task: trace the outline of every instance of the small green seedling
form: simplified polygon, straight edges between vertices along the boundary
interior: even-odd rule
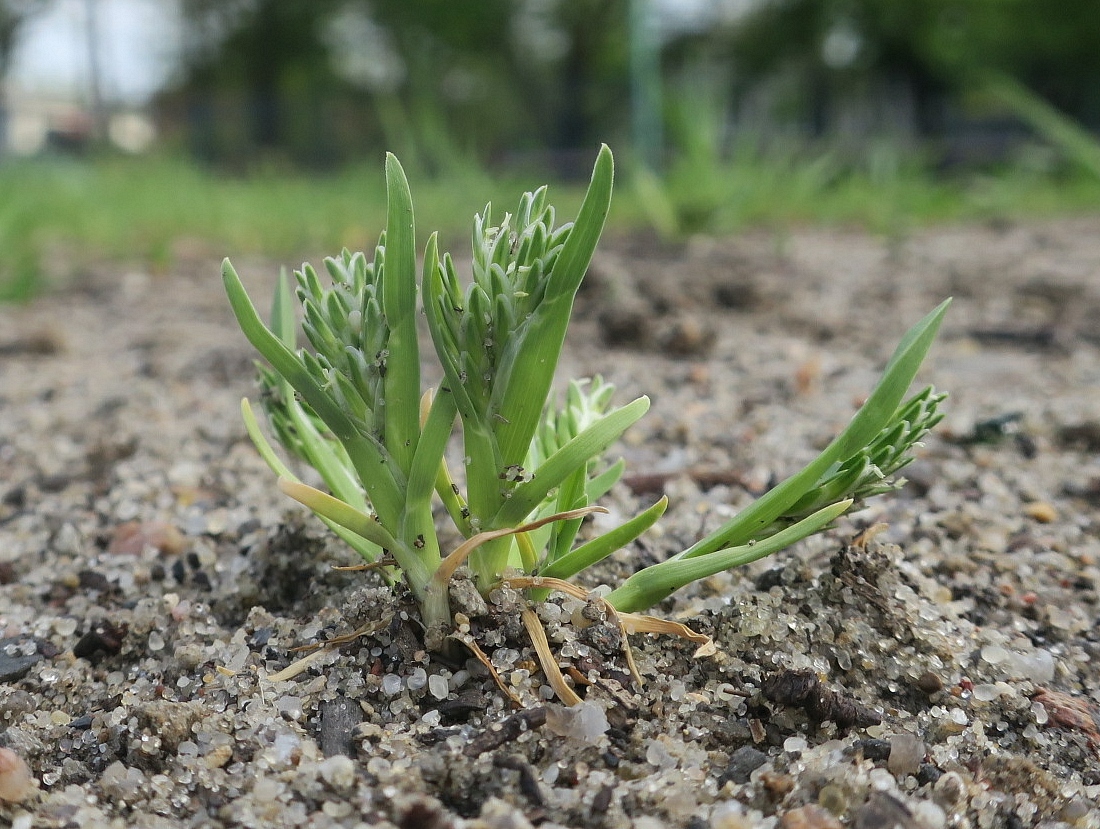
[[[418,287],[412,200],[405,175],[395,156],[387,156],[388,225],[371,259],[347,252],[326,260],[327,284],[308,264],[295,274],[308,348],[300,348],[287,279],[278,282],[270,326],[263,323],[228,259],[222,273],[232,308],[245,335],[268,363],[260,369],[263,405],[273,434],[283,447],[318,471],[329,494],[299,482],[266,440],[246,399],[241,405],[248,432],[287,494],[306,505],[391,581],[403,580],[419,604],[430,642],[441,643],[452,622],[447,589],[456,568],[467,563],[479,590],[485,594],[503,582],[525,589],[535,601],[634,540],[658,520],[668,504],[665,497],[617,528],[578,544],[580,524],[623,473],[623,462],[605,463],[602,454],[649,409],[647,397],[613,407],[611,387],[598,379],[570,382],[561,407],[554,406],[552,386],[572,307],[608,214],[614,163],[606,145],[599,153],[589,187],[574,223],[558,225],[545,187],[523,196],[516,211],[494,224],[489,206],[474,222],[472,279],[464,286],[449,255],[439,253],[436,234],[428,238]],[[911,448],[942,418],[936,409],[945,396],[928,388],[903,400],[939,328],[948,303],[944,302],[905,334],[873,392],[846,428],[815,460],[694,546],[630,576],[605,597],[609,608],[625,614],[646,610],[691,582],[771,554],[827,527],[855,504],[901,485],[894,475],[912,459]],[[443,378],[434,392],[422,390],[418,319],[423,313]],[[438,502],[465,541],[449,554],[442,549],[432,512]],[[461,439],[462,475],[453,476],[444,457],[457,422]]]

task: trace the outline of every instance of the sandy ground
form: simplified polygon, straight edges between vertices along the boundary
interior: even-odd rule
[[[904,329],[947,295],[956,298],[922,378],[951,394],[947,417],[908,473],[911,484],[791,551],[692,587],[655,610],[715,637],[719,654],[695,660],[691,644],[670,638],[633,637],[644,686],[632,686],[603,627],[569,624],[584,609],[557,598],[542,614],[563,660],[623,680],[594,685],[577,711],[547,701],[523,633],[487,617],[480,623],[502,675],[528,698],[517,712],[475,662],[447,662],[425,652],[403,604],[366,575],[332,570],[352,555],[279,495],[239,424],[238,398],[254,392],[250,352],[226,308],[215,261],[186,261],[169,277],[107,265],[27,307],[0,308],[0,742],[30,767],[29,784],[0,762],[0,799],[0,821],[19,827],[171,826],[628,827],[887,827],[1100,826],[1100,647],[1096,631],[1100,549],[1100,219],[1078,219],[1031,225],[948,227],[888,239],[838,232],[762,233],[669,246],[644,239],[612,239],[596,257],[563,358],[562,376],[600,373],[619,387],[619,400],[647,392],[654,408],[618,447],[630,469],[607,503],[619,517],[667,492],[672,506],[656,530],[592,574],[591,587],[680,550],[813,454],[850,416]],[[289,650],[374,620],[378,632],[324,655],[292,682],[266,679],[299,656]],[[237,262],[249,285],[266,295],[278,263]],[[862,546],[852,539],[876,522],[889,527]]]

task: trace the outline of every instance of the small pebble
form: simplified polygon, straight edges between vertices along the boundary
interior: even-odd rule
[[[349,789],[353,786],[356,780],[356,766],[353,760],[346,756],[337,754],[327,758],[320,763],[318,767],[322,779],[333,788],[338,790]]]
[[[710,324],[700,317],[693,315],[685,314],[670,325],[658,338],[660,347],[667,353],[675,357],[705,357],[712,351],[717,338],[716,332]]]
[[[812,804],[790,810],[782,816],[778,825],[782,829],[841,829],[841,823],[834,815],[818,806]]]
[[[975,701],[982,702],[989,702],[995,699],[999,696],[999,689],[996,685],[989,683],[976,684],[973,688],[973,697]]]
[[[322,810],[324,814],[330,817],[339,819],[349,816],[353,810],[352,804],[345,801],[327,801],[322,804]]]
[[[818,795],[818,802],[821,807],[838,817],[843,816],[848,809],[849,803],[849,799],[844,789],[839,785],[828,784],[822,787]]]
[[[414,691],[422,689],[428,683],[428,677],[425,669],[421,667],[417,667],[409,675],[407,681],[407,686],[410,691]]]
[[[648,763],[660,769],[669,769],[676,768],[678,764],[677,759],[670,753],[665,745],[659,740],[654,739],[650,741],[646,751],[646,759]]]
[[[382,684],[382,692],[388,696],[394,696],[401,692],[404,686],[404,682],[400,676],[395,674],[387,674],[383,677]]]
[[[747,783],[750,779],[751,773],[767,761],[769,755],[751,746],[742,746],[732,753],[726,767],[723,777],[739,784]]]
[[[1049,683],[1053,680],[1055,671],[1055,660],[1053,654],[1045,648],[1037,648],[1028,653],[1010,653],[1010,664],[1012,673],[1021,678],[1025,678],[1034,683],[1041,684]]]
[[[793,736],[785,739],[783,746],[784,751],[788,753],[797,753],[805,751],[809,745],[805,738],[798,736]]]
[[[941,776],[933,785],[933,800],[947,811],[951,811],[954,806],[962,800],[966,793],[966,785],[961,776],[956,772],[952,771]]]
[[[301,698],[294,696],[285,696],[278,698],[275,702],[276,708],[282,715],[288,719],[296,721],[301,719],[303,715],[303,710]]]
[[[982,648],[980,654],[982,659],[986,662],[994,665],[1002,663],[1008,660],[1011,656],[1010,652],[998,645],[989,645]]]
[[[925,743],[914,735],[906,734],[898,734],[890,737],[890,752],[887,762],[887,769],[899,779],[916,773],[925,757],[926,751]]]
[[[232,758],[233,754],[233,746],[222,744],[214,747],[203,759],[204,765],[211,769],[224,767]]]
[[[943,682],[939,675],[931,671],[926,671],[917,679],[915,684],[918,689],[924,693],[930,696],[941,691],[944,687]]]
[[[1024,505],[1023,510],[1025,515],[1040,523],[1044,524],[1054,522],[1058,517],[1058,513],[1054,506],[1047,502],[1038,501],[1029,503]]]
[[[869,760],[876,761],[886,760],[889,756],[891,749],[889,741],[883,739],[871,738],[860,739],[857,744],[862,751],[864,757]]]
[[[26,800],[35,790],[34,780],[27,764],[21,757],[9,748],[0,747],[0,801],[16,803]]]
[[[710,820],[710,829],[753,829],[755,823],[741,811],[741,805],[735,801],[719,803],[712,812]]]
[[[567,738],[575,739],[588,743],[594,743],[611,727],[606,714],[601,706],[588,702],[584,702],[571,707],[547,706],[546,726],[551,732]]]
[[[1089,813],[1089,802],[1080,796],[1076,796],[1069,799],[1062,808],[1061,814],[1061,818],[1069,823],[1074,824],[1084,819]]]
[[[913,816],[916,824],[924,829],[944,829],[947,825],[947,816],[944,810],[938,804],[925,800],[919,800],[912,804]]]
[[[428,677],[427,683],[429,692],[436,700],[445,700],[448,696],[450,692],[449,686],[446,678],[438,674],[433,674]]]
[[[36,651],[28,655],[17,648],[8,647],[22,642],[17,639],[0,639],[0,684],[14,683],[28,674],[32,667],[43,660],[42,655]]]
[[[917,782],[921,786],[933,784],[942,776],[943,772],[932,763],[923,763],[919,769],[916,776]]]
[[[149,547],[164,555],[177,555],[185,549],[186,539],[178,529],[164,521],[150,521],[146,522],[130,521],[119,525],[115,528],[108,545],[108,552],[115,554],[139,555]]]

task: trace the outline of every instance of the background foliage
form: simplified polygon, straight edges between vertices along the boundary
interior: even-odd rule
[[[865,140],[885,133],[907,141],[935,139],[943,160],[982,160],[998,149],[989,135],[1010,132],[1005,110],[983,92],[992,73],[1017,80],[1087,127],[1100,125],[1100,4],[1084,0],[1052,4],[1038,0],[775,0],[738,5],[739,13],[724,11],[726,4],[682,4],[649,0],[498,0],[462,4],[437,0],[321,0],[289,3],[276,0],[184,0],[188,34],[180,82],[162,97],[162,111],[191,149],[206,159],[241,162],[257,148],[308,164],[336,164],[386,147],[431,170],[463,162],[487,163],[534,153],[567,169],[586,167],[572,156],[605,140],[621,145],[630,138],[630,109],[644,100],[638,50],[645,48],[630,15],[656,25],[657,102],[666,126],[684,100],[704,97],[721,114],[725,132],[773,139],[778,134],[805,138],[844,137]],[[684,143],[672,129],[672,154]]]

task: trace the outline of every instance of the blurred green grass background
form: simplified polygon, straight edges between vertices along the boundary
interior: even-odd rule
[[[236,177],[209,171],[184,160],[152,157],[114,158],[89,161],[44,158],[0,164],[0,298],[19,301],[49,287],[64,286],[88,266],[107,260],[169,273],[183,256],[260,255],[284,262],[374,246],[384,221],[385,197],[382,164],[357,166],[329,176],[272,170]],[[669,239],[696,233],[724,235],[759,226],[780,230],[809,225],[864,228],[872,232],[897,234],[922,225],[963,221],[1006,221],[1100,210],[1100,179],[1085,169],[1042,160],[985,170],[935,171],[885,147],[853,162],[827,153],[810,157],[793,153],[738,150],[727,158],[686,155],[659,180],[621,163],[609,233],[655,232]],[[431,230],[440,230],[444,242],[462,249],[474,213],[492,200],[496,214],[512,208],[521,192],[547,182],[537,173],[496,175],[466,167],[432,177],[410,174],[421,246]],[[563,219],[571,216],[579,204],[584,182],[549,182]]]

